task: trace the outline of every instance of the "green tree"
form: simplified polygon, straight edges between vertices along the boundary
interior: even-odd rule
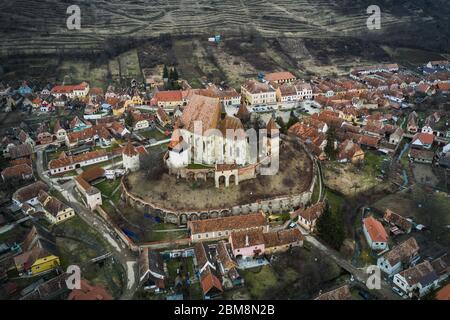
[[[172,71],[171,80],[176,81],[178,81],[179,77],[177,69],[174,67]]]
[[[330,127],[327,133],[327,137],[326,135],[327,140],[327,144],[324,150],[327,156],[330,160],[335,160],[337,156],[337,152],[339,152],[335,148],[336,137],[334,129]]]
[[[280,116],[276,118],[276,122],[279,126],[280,128],[280,132],[284,134],[285,132],[286,134],[286,125],[283,120]]]
[[[291,126],[292,126],[298,122],[298,118],[295,116],[293,111],[291,111],[289,120],[286,126],[287,131]]]
[[[164,65],[163,72],[163,79],[169,79],[169,71],[166,65]]]
[[[344,222],[342,214],[340,208],[334,211],[327,205],[324,212],[317,222],[317,229],[319,237],[335,249],[339,250],[342,244],[345,239],[345,233]]]
[[[131,112],[128,112],[126,117],[125,119],[125,123],[128,127],[133,128],[134,122],[134,120]]]

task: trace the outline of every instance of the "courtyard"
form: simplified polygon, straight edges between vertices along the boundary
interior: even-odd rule
[[[128,176],[129,191],[145,201],[153,203],[170,210],[204,210],[228,207],[256,202],[263,199],[299,194],[306,191],[310,186],[313,175],[313,164],[305,150],[290,143],[283,142],[280,146],[280,162],[278,174],[271,176],[258,176],[254,179],[240,182],[238,186],[232,185],[227,188],[216,188],[212,178],[206,181],[187,181],[166,173],[159,179],[148,179],[145,172],[141,170]]]

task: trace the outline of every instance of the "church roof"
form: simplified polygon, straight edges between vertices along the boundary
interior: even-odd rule
[[[200,121],[202,125],[203,132],[209,129],[217,129],[219,122],[221,113],[221,109],[220,102],[218,98],[214,98],[197,95],[193,95],[191,99],[185,109],[181,118],[181,121],[184,128],[192,132],[194,131],[194,121]]]

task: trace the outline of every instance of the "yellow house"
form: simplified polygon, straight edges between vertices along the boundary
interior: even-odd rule
[[[128,107],[131,106],[143,105],[143,101],[144,102],[142,98],[136,95],[131,98],[133,99],[127,100],[125,101],[124,106],[124,107],[126,111]]]
[[[112,109],[113,115],[118,117],[122,116],[125,111],[125,105],[123,104],[119,104],[115,106]]]
[[[75,216],[75,213],[73,209],[54,197],[49,195],[45,191],[41,190],[38,195],[38,200],[42,207],[42,210],[47,220],[52,224],[60,223],[66,220]]]
[[[52,236],[48,233],[41,229],[37,229],[34,225],[31,231],[30,231],[22,245],[22,253],[14,257],[14,262],[18,272],[25,272],[29,274],[34,275],[57,268],[60,264],[59,258],[57,255],[57,249]]]

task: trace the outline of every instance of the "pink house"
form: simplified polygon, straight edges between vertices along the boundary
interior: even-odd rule
[[[249,257],[252,258],[259,255],[263,254],[265,250],[265,241],[262,229],[256,229],[248,230],[236,232],[231,233],[229,240],[234,256],[238,259]]]

